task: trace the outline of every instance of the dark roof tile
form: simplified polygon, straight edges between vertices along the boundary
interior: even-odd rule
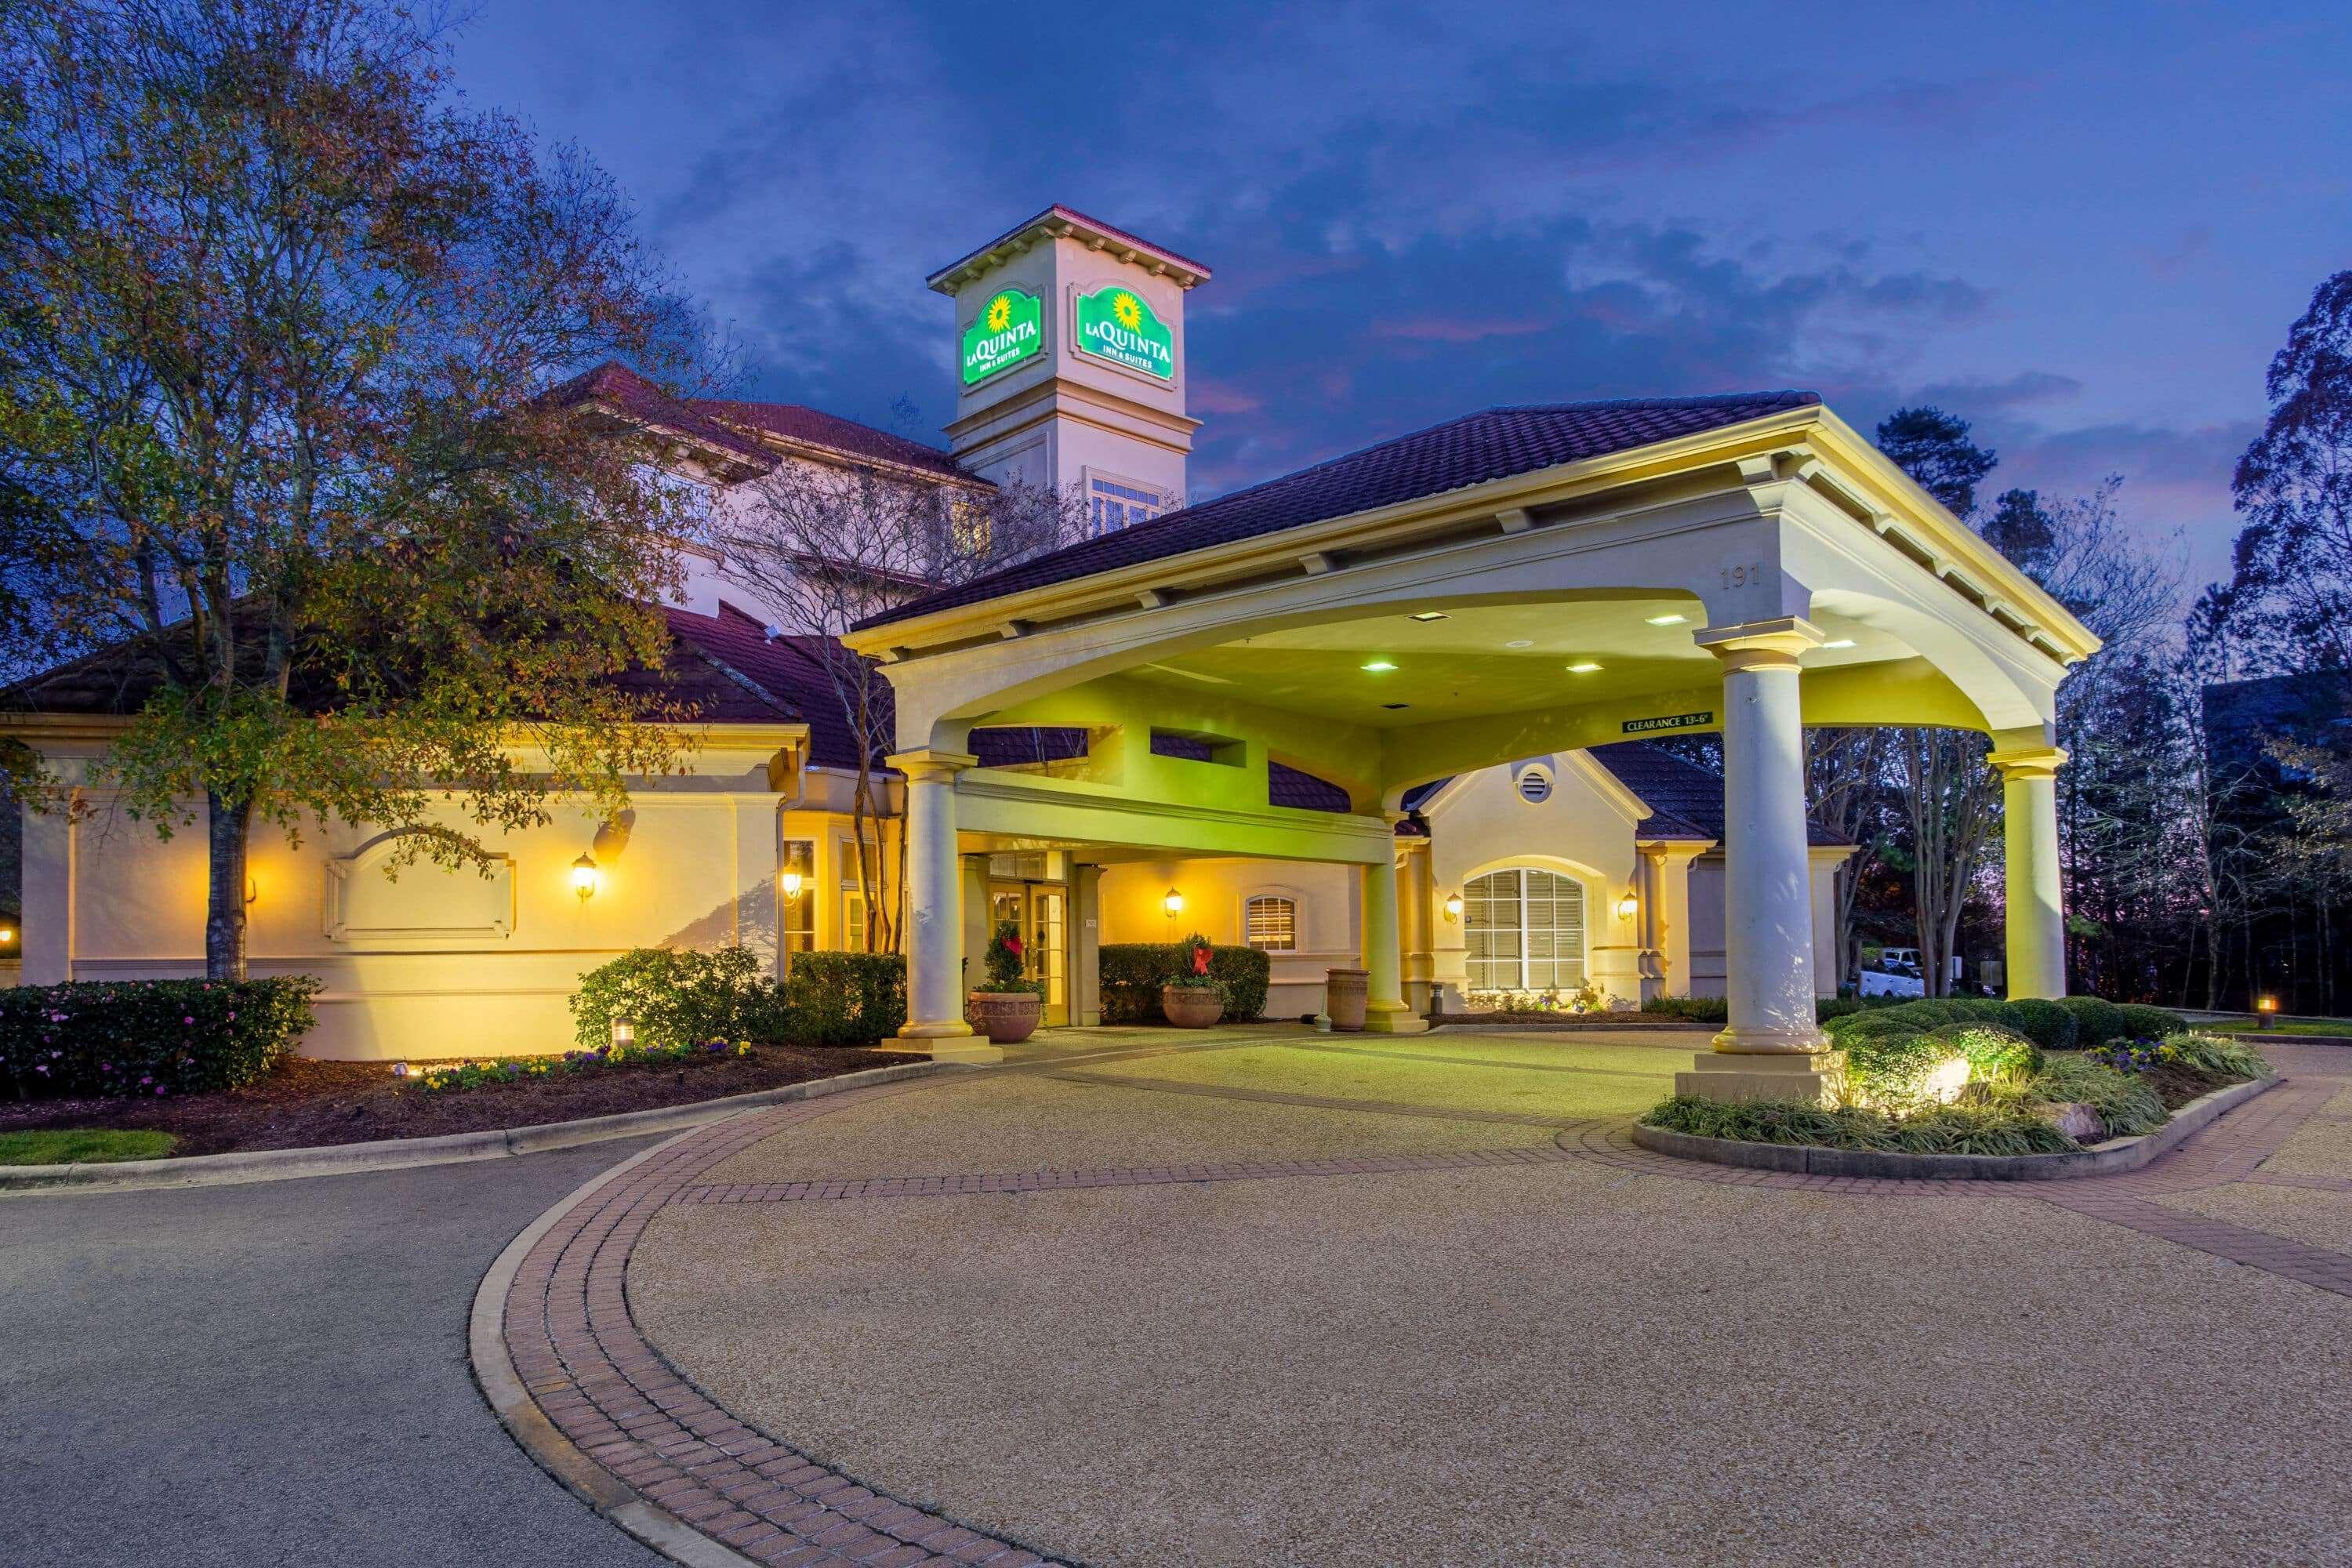
[[[1718,396],[1622,400],[1490,409],[1376,445],[1286,476],[1076,544],[870,617],[860,625],[878,626],[1276,532],[1552,467],[1647,446],[1821,402],[1811,392],[1782,391]]]

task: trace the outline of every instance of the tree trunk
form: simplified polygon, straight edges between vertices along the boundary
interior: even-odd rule
[[[250,800],[232,804],[208,791],[208,887],[205,931],[205,974],[209,980],[241,981],[247,978],[247,853],[252,809]]]

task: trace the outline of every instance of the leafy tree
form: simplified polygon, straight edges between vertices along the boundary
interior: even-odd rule
[[[1875,443],[1885,455],[1956,515],[1966,519],[1976,509],[1975,488],[1997,465],[1997,453],[1972,443],[1969,423],[1932,406],[1900,408],[1883,420],[1875,431]]]
[[[689,492],[657,481],[635,444],[587,438],[551,386],[567,368],[616,353],[661,370],[684,368],[692,324],[637,243],[613,184],[576,151],[543,149],[511,118],[468,109],[447,89],[438,31],[383,0],[103,1],[7,9],[0,32],[0,552],[12,590],[45,609],[47,652],[118,643],[132,717],[93,775],[163,835],[205,813],[208,835],[207,973],[242,973],[246,847],[255,815],[291,834],[324,816],[411,830],[405,853],[457,865],[488,858],[478,836],[546,821],[551,794],[572,790],[617,811],[629,777],[670,765],[678,710],[616,689],[610,676],[664,658],[659,616],[642,605],[676,578],[670,535],[691,524]]]
[[[2324,280],[2269,366],[2265,386],[2272,407],[2263,430],[2240,458],[2231,484],[2236,509],[2245,520],[2234,545],[2232,580],[2209,588],[2197,614],[2203,632],[2227,637],[2252,674],[2352,665],[2352,269]]]

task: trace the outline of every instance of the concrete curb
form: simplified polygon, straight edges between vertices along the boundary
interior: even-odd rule
[[[2297,1034],[2289,1029],[2242,1029],[2234,1032],[2234,1037],[2242,1043],[2256,1046],[2268,1042],[2333,1047],[2352,1047],[2352,1037],[2327,1035]]]
[[[541,1213],[508,1245],[481,1279],[468,1318],[469,1353],[477,1384],[489,1406],[526,1456],[596,1512],[662,1556],[690,1568],[760,1568],[753,1561],[725,1547],[646,1500],[589,1457],[558,1430],[522,1383],[509,1354],[504,1335],[504,1306],[520,1266],[532,1247],[562,1218],[601,1187],[694,1132],[691,1127],[593,1177]],[[856,1076],[871,1083],[919,1075],[906,1068],[891,1068]]]
[[[2274,1076],[2217,1089],[2181,1107],[2165,1125],[2145,1136],[2110,1141],[2079,1152],[2008,1156],[1906,1153],[1751,1142],[1703,1137],[1634,1124],[1630,1133],[1635,1144],[1656,1152],[1712,1163],[1793,1173],[1889,1180],[2043,1181],[2117,1174],[2139,1169],[2197,1133],[2224,1113],[2284,1081]]]
[[[0,1167],[0,1194],[16,1193],[150,1190],[238,1184],[497,1159],[667,1131],[690,1129],[747,1110],[949,1070],[953,1064],[922,1060],[811,1080],[738,1096],[566,1121],[425,1138],[132,1162]]]

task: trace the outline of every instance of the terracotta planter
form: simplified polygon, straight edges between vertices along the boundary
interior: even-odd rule
[[[1042,1010],[1042,997],[1034,993],[973,991],[969,997],[969,1019],[993,1044],[1001,1046],[1026,1041],[1038,1026]]]
[[[1334,968],[1327,971],[1327,1014],[1334,1031],[1356,1032],[1364,1029],[1368,1001],[1369,970]]]
[[[1183,1028],[1205,1028],[1216,1023],[1222,1017],[1224,1003],[1218,992],[1203,987],[1164,985],[1162,989],[1162,1010],[1171,1026]]]

